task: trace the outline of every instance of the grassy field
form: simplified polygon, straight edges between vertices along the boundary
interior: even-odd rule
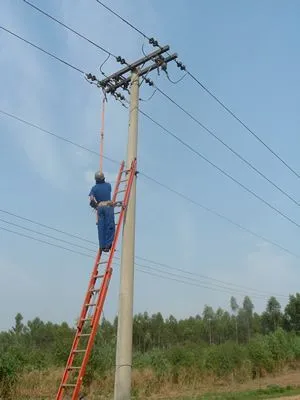
[[[187,376],[183,377],[181,381],[175,384],[171,381],[162,381],[159,387],[157,382],[150,371],[134,371],[133,376],[132,399],[137,400],[147,399],[152,400],[207,400],[220,399],[229,400],[280,399],[289,399],[289,396],[296,396],[295,399],[300,399],[300,388],[299,384],[300,368],[292,370],[287,370],[250,381],[239,383],[229,379],[217,379],[208,377],[202,381],[198,379],[192,382],[187,381]],[[32,371],[21,376],[16,386],[11,399],[16,400],[49,400],[54,398],[61,378],[62,369],[50,369],[46,371]],[[94,381],[85,393],[87,400],[108,399],[112,399],[113,379],[113,375],[108,375],[105,379],[101,379]],[[2,398],[6,400],[7,396]]]

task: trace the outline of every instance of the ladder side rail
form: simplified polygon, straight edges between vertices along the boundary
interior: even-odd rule
[[[60,386],[55,400],[61,400],[65,389],[63,385],[67,382],[70,372],[69,368],[73,363],[75,355],[74,351],[77,347],[80,339],[79,333],[80,334],[82,330],[84,325],[82,321],[86,316],[88,309],[85,304],[89,304],[92,294],[90,290],[95,284],[96,279],[94,277],[98,272],[98,265],[100,261],[100,252],[98,251],[94,264],[93,271],[90,279],[88,288],[83,305],[79,321],[69,356],[66,365]]]
[[[117,180],[113,196],[112,201],[115,202],[118,193],[121,180],[125,165],[125,163],[126,162],[122,161],[117,178]]]
[[[91,289],[93,289],[97,280],[96,276],[98,275],[99,264],[101,259],[101,255],[99,250],[95,261],[90,280],[87,292],[84,301],[80,317],[80,328],[82,329],[83,326],[82,321],[85,318],[88,311],[88,307],[86,307],[86,304],[89,304],[92,297],[92,294]]]
[[[88,342],[87,346],[77,379],[76,385],[72,396],[72,400],[78,400],[78,396],[80,391],[86,369],[87,364],[89,360],[90,354],[92,350],[95,339],[97,332],[97,328],[103,308],[107,293],[112,273],[112,268],[106,271],[106,272],[101,285],[101,289],[99,297],[100,302],[99,307],[98,317],[94,320],[93,319],[93,324],[90,336]]]
[[[131,168],[131,172],[129,177],[127,189],[124,198],[124,203],[125,207],[127,207],[130,195],[133,182],[134,178],[136,174],[136,166],[137,164],[136,159],[132,161]]]

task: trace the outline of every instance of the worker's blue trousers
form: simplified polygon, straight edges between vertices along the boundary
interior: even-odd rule
[[[110,248],[114,239],[115,231],[114,207],[110,206],[101,206],[97,208],[98,218],[98,229],[99,249],[106,249]]]

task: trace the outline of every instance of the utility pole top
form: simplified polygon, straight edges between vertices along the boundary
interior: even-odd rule
[[[162,47],[157,50],[130,64],[120,70],[101,80],[100,80],[94,75],[90,73],[86,75],[86,79],[91,83],[95,83],[97,87],[102,89],[104,93],[109,93],[114,95],[118,88],[128,90],[131,80],[131,75],[133,72],[137,73],[138,77],[147,76],[151,71],[160,69],[166,72],[168,63],[177,59],[178,55],[174,53],[166,57],[165,58],[163,54],[169,51],[169,45]],[[149,86],[153,86],[153,82],[147,77],[143,79]],[[123,63],[126,63],[123,58]]]

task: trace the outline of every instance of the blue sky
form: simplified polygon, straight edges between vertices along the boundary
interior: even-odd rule
[[[299,118],[298,106],[300,98],[298,39],[300,6],[297,1],[247,1],[190,1],[187,5],[178,1],[145,1],[140,9],[134,1],[114,1],[112,7],[162,44],[170,44],[171,50],[176,51],[192,73],[228,105],[296,170],[300,171],[299,150]],[[297,291],[300,275],[299,260],[189,203],[139,176],[138,183],[136,254],[175,267],[259,290],[287,295]],[[8,118],[0,115],[0,134],[1,208],[92,240],[97,240],[94,217],[86,203],[93,173],[98,167],[98,158]],[[99,147],[100,105],[100,92],[86,82],[82,76],[16,39],[0,31],[0,108],[97,151]],[[23,238],[0,230],[0,301],[2,305],[0,329],[10,328],[16,313],[21,312],[26,320],[39,315],[44,320],[73,322],[79,313],[93,260]],[[213,169],[140,116],[139,127],[139,170],[262,235],[298,253],[299,229],[288,222]],[[165,77],[153,73],[152,78],[168,93],[225,141],[296,199],[300,199],[299,181],[188,77],[174,87]],[[140,104],[142,109],[272,204],[300,223],[299,208],[237,159],[193,122],[157,93],[150,102]],[[107,56],[28,7],[22,0],[1,3],[0,21],[2,25],[85,70],[99,75],[98,68]],[[93,1],[87,3],[55,0],[50,3],[34,0],[34,3],[116,54],[132,61],[141,56],[143,39]],[[230,294],[184,284],[147,275],[137,271],[135,277],[135,311],[161,312],[181,317],[202,312],[204,304],[228,308]],[[127,111],[110,98],[106,118],[105,155],[121,161],[125,157],[128,119]],[[117,311],[119,273],[116,267],[105,308],[105,315],[112,318]],[[0,218],[49,234],[55,233],[34,226],[0,213]],[[108,177],[113,181],[119,167],[106,160],[105,170]],[[252,297],[258,312],[264,308],[266,299],[244,291]],[[113,72],[120,67],[111,60],[104,66],[107,73]],[[174,80],[182,75],[175,67],[170,66],[169,73]],[[141,97],[146,98],[152,93],[148,87],[142,87]],[[25,232],[1,222],[1,227]],[[243,295],[239,293],[235,295],[240,303]],[[287,299],[279,298],[284,306]],[[72,239],[55,234],[66,240]]]

